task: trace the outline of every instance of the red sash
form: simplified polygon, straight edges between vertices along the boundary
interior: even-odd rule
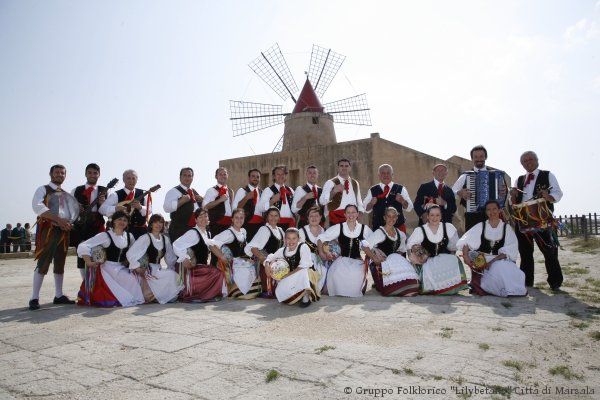
[[[329,211],[329,219],[330,225],[332,225],[342,223],[346,221],[345,213],[345,209],[338,209],[340,210]]]

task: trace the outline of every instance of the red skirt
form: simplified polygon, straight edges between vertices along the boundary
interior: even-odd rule
[[[184,288],[180,295],[180,300],[184,302],[203,302],[210,301],[222,296],[222,292],[224,280],[224,275],[222,271],[213,266],[199,264],[191,269],[183,269],[179,272],[183,275]]]
[[[420,284],[418,280],[414,279],[406,279],[399,282],[395,282],[386,286],[383,285],[383,277],[377,268],[375,264],[370,264],[370,268],[372,277],[373,278],[376,290],[383,296],[413,296],[419,294],[420,288]]]
[[[473,269],[471,269],[471,279],[469,283],[470,288],[471,286],[471,291],[472,293],[477,295],[482,296],[488,295],[488,293],[481,288],[481,281],[482,273],[473,271]]]
[[[93,268],[86,268],[86,276],[80,287],[77,298],[77,305],[103,307],[119,307],[121,305],[112,292],[104,280],[101,271],[101,267],[97,267]]]

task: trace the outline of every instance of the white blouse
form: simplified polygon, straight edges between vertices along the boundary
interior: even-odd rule
[[[107,230],[109,231],[99,233],[93,237],[79,244],[77,248],[77,253],[79,257],[86,255],[91,257],[92,249],[97,246],[101,246],[104,248],[108,248],[111,243],[111,238],[117,248],[122,249],[127,248],[127,232],[125,232],[121,235],[117,235],[113,230]],[[135,240],[132,234],[129,232],[130,240],[130,246],[134,244]]]
[[[449,240],[447,247],[449,251],[456,251],[457,247],[458,235],[456,228],[450,223],[445,223],[447,235]],[[428,224],[422,225],[428,238],[430,242],[435,243],[439,243],[443,238],[443,228],[441,222],[436,233],[433,233],[431,229]],[[424,239],[422,230],[420,227],[416,227],[408,239],[406,245],[409,250],[413,245],[422,243]]]
[[[386,237],[393,241],[397,240],[397,236],[391,237],[384,229],[378,228],[369,236],[363,242],[363,246],[372,249],[378,246],[378,245],[386,240]],[[398,230],[400,237],[400,245],[397,251],[404,253],[406,252],[406,236],[403,232]]]
[[[326,231],[319,235],[317,239],[324,243],[330,241],[334,240],[338,238],[340,233],[340,224],[336,224],[328,228]],[[342,229],[345,236],[349,238],[357,238],[360,234],[363,225],[357,222],[355,228],[352,232],[348,226],[347,222],[342,222]],[[369,227],[365,225],[363,235],[363,239],[369,237],[373,232]]]
[[[266,212],[271,207],[270,202],[271,198],[275,195],[269,186],[264,189],[260,198],[259,203],[257,207],[263,212]],[[291,205],[286,199],[286,203],[281,205],[280,214],[280,218],[293,218],[291,207]],[[280,184],[274,183],[275,187],[280,191]],[[292,195],[294,194],[293,189],[289,188]]]
[[[324,232],[324,228],[319,225],[320,232],[319,235],[315,236],[312,233],[310,229],[310,225],[305,225],[304,228],[308,234],[308,238],[312,243],[317,244],[318,236]],[[303,229],[299,229],[300,241],[302,242],[306,242],[306,236]]]
[[[470,250],[477,250],[481,244],[482,223],[479,223],[474,226],[461,237],[457,244],[458,249],[462,249],[466,244]],[[499,249],[498,253],[506,255],[509,260],[516,261],[518,254],[518,243],[517,238],[511,226],[507,226],[504,246]],[[498,227],[494,228],[489,224],[489,221],[485,221],[485,239],[492,241],[497,241],[501,240],[503,233],[504,221],[499,221]]]
[[[199,238],[197,233],[192,231],[195,230],[201,234],[206,245],[209,246],[213,245],[218,247],[214,240],[209,238],[207,232],[202,230],[196,226],[194,228],[189,230],[183,235],[173,242],[173,250],[177,257],[177,262],[182,262],[187,259],[191,259],[187,253],[187,250],[191,247],[199,243]]]
[[[227,229],[214,237],[213,240],[216,246],[220,248],[224,245],[232,243],[234,241],[234,237],[240,242],[245,242],[247,235],[245,228],[241,228],[240,232],[232,228],[231,229]]]
[[[275,237],[280,240],[283,240],[284,236],[284,232],[282,228],[278,227],[274,228],[267,224],[262,226],[261,226],[255,235],[249,243],[245,246],[244,251],[248,257],[252,257],[253,255],[251,250],[252,248],[263,249],[270,237],[271,231]]]
[[[140,266],[139,259],[143,257],[147,250],[151,243],[157,251],[163,251],[163,236],[165,242],[166,250],[165,248],[164,259],[168,267],[173,267],[177,261],[177,257],[174,252],[170,240],[167,236],[160,234],[158,239],[151,234],[144,234],[136,240],[134,244],[129,249],[126,256],[129,262],[129,268],[133,270]]]
[[[298,243],[300,255],[300,262],[297,268],[310,268],[313,264],[310,250],[308,245],[303,245],[302,243]],[[265,262],[272,262],[278,259],[282,259],[286,256],[289,257],[295,254],[296,249],[292,250],[288,247],[282,247],[274,253],[267,256]]]

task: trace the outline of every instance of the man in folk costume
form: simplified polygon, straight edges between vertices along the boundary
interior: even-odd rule
[[[75,227],[71,233],[71,238],[70,242],[72,246],[76,247],[82,242],[105,230],[105,220],[102,214],[98,210],[106,199],[107,187],[96,185],[100,176],[100,168],[96,163],[91,163],[86,166],[85,173],[86,183],[75,188],[71,193],[77,200],[81,206],[85,208],[89,207],[91,203],[98,199],[97,204],[90,210],[90,218],[86,219],[86,223]],[[83,279],[85,279],[85,262],[83,258],[77,257],[77,267]]]
[[[69,236],[72,226],[70,219],[72,212],[66,198],[69,194],[64,192],[61,186],[66,177],[66,168],[62,165],[53,165],[50,170],[50,183],[38,188],[34,194],[32,201],[32,209],[38,216],[38,223],[35,258],[37,262],[33,277],[33,288],[29,306],[30,311],[40,309],[39,300],[39,295],[43,280],[49,269],[50,264],[52,261],[55,283],[55,291],[54,304],[72,304],[76,303],[63,294],[62,288],[64,277],[64,268],[69,242]]]
[[[264,189],[259,202],[262,212],[265,213],[273,206],[280,210],[280,219],[278,225],[285,230],[290,227],[295,227],[296,223],[291,207],[294,193],[293,189],[286,185],[288,174],[287,166],[283,165],[273,167],[272,174],[274,184],[269,187]]]
[[[237,190],[232,203],[232,209],[241,208],[245,210],[245,222],[243,227],[246,229],[247,234],[246,238],[248,242],[252,239],[260,227],[264,224],[263,213],[258,206],[262,191],[259,186],[261,173],[259,169],[252,169],[248,171],[248,184],[245,186]]]
[[[553,226],[546,229],[541,229],[528,233],[522,233],[519,229],[515,229],[517,237],[521,262],[520,268],[525,274],[525,285],[531,287],[534,283],[534,259],[533,254],[534,248],[533,244],[534,240],[543,255],[548,276],[547,281],[552,290],[557,290],[561,287],[563,280],[562,270],[558,258],[558,247]],[[554,203],[559,202],[563,194],[556,178],[552,172],[539,169],[538,157],[534,151],[527,151],[521,155],[520,161],[527,173],[517,178],[517,187],[511,190],[511,197],[513,204],[516,204],[539,198],[546,200],[548,208],[554,212]]]
[[[385,224],[384,218],[387,207],[394,207],[398,212],[398,219],[394,226],[406,234],[405,218],[402,211],[410,212],[413,208],[413,204],[405,187],[392,181],[393,175],[393,169],[391,165],[387,164],[383,164],[378,169],[380,183],[371,187],[362,203],[366,205],[366,212],[372,211],[372,230],[374,231]]]
[[[167,192],[163,206],[164,211],[169,214],[171,219],[168,230],[170,239],[172,243],[184,234],[188,230],[196,225],[194,211],[202,206],[203,198],[195,189],[191,188],[194,176],[194,170],[190,167],[185,167],[180,170],[180,184]]]
[[[451,187],[446,184],[443,180],[447,177],[448,169],[446,165],[441,163],[435,165],[432,172],[433,176],[433,180],[420,185],[415,199],[414,206],[415,210],[419,217],[419,225],[426,223],[427,216],[425,210],[431,205],[436,204],[440,206],[442,213],[442,222],[447,223],[452,223],[453,216],[457,209],[455,195]]]
[[[473,164],[472,172],[478,172],[484,170],[493,170],[492,168],[486,167],[485,163],[488,156],[487,151],[484,146],[478,145],[471,149],[470,154]],[[466,207],[466,201],[471,197],[472,193],[467,187],[466,174],[462,173],[452,187],[453,192],[460,197],[460,204],[464,207]],[[475,225],[486,220],[485,211],[476,211],[474,212],[465,212],[465,232],[467,231]]]
[[[337,162],[338,170],[338,175],[324,183],[322,194],[320,197],[320,204],[327,205],[327,212],[330,226],[336,224],[346,222],[345,213],[345,207],[349,204],[356,205],[359,212],[362,213],[365,211],[360,194],[360,187],[358,181],[350,177],[351,169],[351,162],[347,159],[341,159]]]
[[[150,194],[145,198],[141,198],[145,191],[136,187],[138,177],[137,172],[131,169],[129,169],[123,172],[123,177],[124,188],[110,194],[99,210],[100,213],[110,218],[116,211],[128,212],[127,207],[118,204],[124,201],[130,201],[131,210],[130,217],[130,225],[128,231],[133,234],[135,240],[142,235],[147,233],[147,219],[151,212],[150,204],[151,200]]]
[[[292,203],[291,211],[298,216],[298,227],[301,228],[308,224],[308,210],[315,206],[320,208],[323,214],[323,207],[319,201],[319,199],[322,194],[323,189],[317,185],[319,174],[317,167],[313,165],[307,167],[305,173],[307,181],[305,185],[296,187]]]
[[[231,219],[232,213],[231,202],[233,198],[233,191],[227,187],[228,175],[227,169],[223,167],[219,167],[215,172],[215,177],[218,184],[210,188],[206,192],[203,202],[203,208],[207,210],[210,222],[209,225],[209,231],[213,237],[227,229],[231,226]]]

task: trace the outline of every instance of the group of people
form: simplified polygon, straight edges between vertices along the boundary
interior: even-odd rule
[[[135,305],[156,301],[162,304],[175,301],[196,302],[216,301],[226,297],[239,299],[274,298],[281,302],[306,307],[323,295],[361,297],[367,289],[367,276],[370,270],[376,291],[385,296],[413,296],[419,294],[454,294],[466,289],[480,295],[522,296],[533,283],[533,242],[537,243],[545,258],[549,285],[556,290],[562,283],[562,274],[551,229],[524,233],[502,220],[502,204],[491,198],[480,211],[466,213],[465,233],[461,238],[451,220],[456,209],[456,197],[467,201],[473,194],[466,186],[464,173],[452,187],[446,184],[447,166],[439,163],[432,168],[433,179],[421,185],[413,204],[405,186],[393,181],[393,169],[388,163],[379,167],[379,183],[369,188],[365,197],[361,198],[359,182],[351,177],[351,161],[337,160],[338,174],[320,186],[318,168],[312,165],[306,168],[306,184],[293,189],[287,185],[287,166],[275,166],[271,172],[273,185],[260,189],[260,170],[249,170],[247,184],[235,192],[227,186],[229,175],[226,168],[218,168],[215,173],[216,184],[208,189],[203,196],[192,187],[195,172],[189,167],[180,169],[180,183],[166,193],[163,209],[170,217],[169,234],[164,234],[165,219],[159,214],[152,214],[148,192],[137,188],[137,173],[130,169],[123,173],[124,188],[109,194],[107,188],[97,185],[101,169],[94,163],[85,168],[86,183],[74,189],[71,194],[81,209],[78,223],[69,220],[62,184],[67,176],[63,165],[52,165],[49,184],[38,188],[33,199],[33,209],[39,217],[33,291],[28,307],[39,309],[39,291],[51,261],[54,266],[55,304],[72,304],[76,302],[63,295],[62,287],[66,250],[69,244],[77,246],[78,262],[82,283],[77,300],[79,304],[106,307]],[[509,192],[514,204],[536,198],[544,198],[550,205],[560,200],[562,193],[554,174],[539,170],[536,153],[529,151],[521,155],[521,163],[527,172]],[[481,145],[470,150],[474,171],[486,170],[487,150]],[[414,209],[419,217],[419,224],[408,237],[404,214]],[[360,223],[362,213],[372,213],[371,226]],[[472,278],[468,283],[464,264],[473,269]],[[105,227],[105,217],[110,218],[110,229]],[[520,253],[520,269],[515,263]]]
[[[32,244],[32,236],[30,224],[26,222],[23,226],[20,222],[13,228],[12,224],[8,223],[4,229],[0,230],[0,253],[23,252],[30,251]]]

